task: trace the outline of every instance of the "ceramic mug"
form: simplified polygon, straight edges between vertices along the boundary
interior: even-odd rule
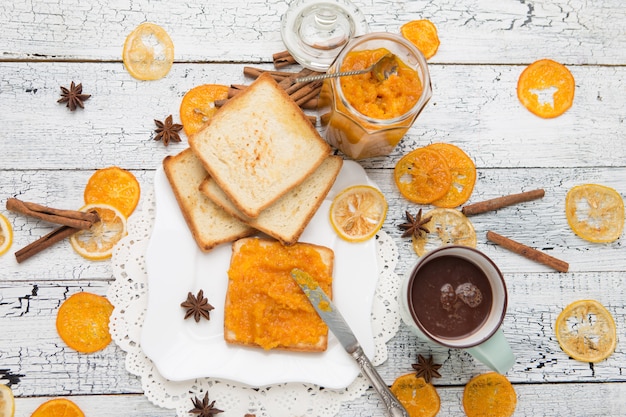
[[[422,256],[405,277],[401,286],[398,299],[402,320],[420,337],[429,342],[450,348],[463,349],[496,372],[505,373],[514,365],[515,357],[501,329],[507,306],[507,290],[502,274],[494,262],[481,252],[473,248],[456,245],[448,245],[436,249]]]

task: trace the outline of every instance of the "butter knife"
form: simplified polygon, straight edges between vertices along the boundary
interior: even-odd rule
[[[407,411],[390,390],[363,351],[356,337],[343,317],[313,277],[304,271],[296,268],[291,271],[291,276],[300,287],[309,300],[316,311],[342,345],[345,350],[355,359],[362,373],[370,382],[383,401],[387,410],[389,416],[396,417],[408,417]]]

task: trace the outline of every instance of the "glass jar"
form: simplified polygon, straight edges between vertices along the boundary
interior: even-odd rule
[[[412,91],[402,90],[401,85],[394,81],[397,94],[412,94],[418,97],[416,102],[401,114],[392,114],[382,118],[367,115],[357,110],[360,91],[360,86],[353,90],[344,90],[341,79],[349,77],[330,78],[325,80],[320,97],[321,122],[324,136],[328,142],[349,157],[356,160],[389,154],[406,133],[432,96],[431,82],[426,60],[421,52],[411,43],[399,35],[388,33],[370,33],[351,40],[340,53],[329,69],[329,73],[361,68],[348,68],[342,67],[350,53],[374,51],[379,54],[380,48],[395,54],[400,61],[400,68],[415,72],[421,84],[421,92],[411,86]],[[394,106],[394,99],[387,98],[389,105]],[[396,77],[402,77],[403,71]],[[380,83],[392,82],[388,80]]]

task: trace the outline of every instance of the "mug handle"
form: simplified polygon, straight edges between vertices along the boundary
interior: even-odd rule
[[[502,331],[502,329],[498,329],[491,337],[479,345],[467,349],[465,350],[478,360],[486,365],[493,370],[499,373],[504,374],[515,364],[515,357],[510,346],[506,340]]]

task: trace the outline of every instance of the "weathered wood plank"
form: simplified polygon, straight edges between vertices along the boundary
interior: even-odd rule
[[[221,65],[177,64],[166,78],[152,82],[139,82],[131,78],[121,64],[35,63],[5,63],[0,68],[0,111],[4,125],[0,138],[0,169],[91,169],[114,163],[133,169],[154,169],[166,155],[181,149],[186,141],[166,147],[154,140],[154,119],[162,120],[170,113],[178,122],[181,98],[191,87],[206,83],[232,84],[253,82],[243,75],[243,64]],[[559,118],[546,120],[533,115],[522,106],[516,97],[516,83],[523,66],[431,65],[434,97],[391,157],[362,161],[365,167],[392,167],[399,158],[413,148],[433,142],[447,142],[459,145],[475,158],[477,166],[482,168],[527,167],[569,167],[622,166],[626,148],[623,130],[626,99],[623,94],[626,67],[571,67],[578,83],[574,106]],[[83,83],[84,92],[93,95],[85,104],[85,109],[72,112],[56,102],[59,97],[59,86],[68,86],[72,80]]]
[[[16,396],[39,396],[101,394],[142,393],[140,381],[125,370],[125,353],[113,343],[102,350],[91,354],[82,354],[68,347],[59,336],[56,330],[56,314],[63,301],[73,294],[82,291],[105,295],[109,282],[87,281],[79,283],[59,280],[53,283],[37,280],[16,285],[3,280],[0,284],[0,380],[9,379]]]
[[[514,416],[610,416],[614,417],[623,416],[626,412],[626,384],[620,383],[608,383],[606,384],[562,384],[557,385],[541,384],[520,384],[514,385],[517,396],[517,406]],[[367,395],[358,402],[346,403],[338,414],[340,416],[384,416],[384,408],[376,394],[371,389]],[[462,407],[463,387],[442,387],[436,386],[441,402],[440,410],[437,416],[446,416],[457,417],[466,416]]]
[[[136,378],[127,373],[124,367],[124,352],[112,344],[102,351],[87,355],[76,352],[66,346],[56,332],[55,323],[56,312],[63,301],[75,292],[86,291],[104,294],[108,283],[96,281],[73,282],[69,281],[50,282],[33,280],[27,283],[4,281],[0,285],[0,327],[2,331],[0,342],[0,357],[4,374],[14,376],[16,395],[80,395],[102,393],[140,393]],[[591,272],[565,275],[550,273],[533,274],[523,273],[505,273],[509,295],[509,305],[503,328],[516,356],[516,365],[506,374],[514,383],[542,383],[626,381],[623,370],[626,365],[626,344],[620,339],[616,350],[608,360],[592,365],[570,359],[562,352],[554,335],[554,323],[561,310],[569,303],[581,298],[596,299],[608,308],[620,329],[626,319],[626,307],[622,304],[626,295],[621,272],[600,273]],[[465,352],[429,345],[411,333],[403,324],[400,331],[388,344],[390,357],[379,369],[384,379],[390,384],[397,376],[411,371],[411,364],[416,362],[417,354],[432,354],[437,362],[442,363],[440,385],[459,385],[478,372],[489,371],[485,366],[475,361]]]
[[[280,21],[289,3],[275,0],[221,2],[217,1],[158,2],[140,1],[130,3],[122,0],[83,3],[72,0],[63,0],[52,3],[46,2],[21,3],[3,2],[0,6],[0,19],[4,22],[0,42],[1,59],[83,60],[120,61],[124,39],[138,24],[148,21],[159,24],[167,30],[175,43],[176,61],[195,62],[255,62],[268,61],[271,54],[284,49],[280,34]],[[626,60],[626,38],[623,23],[625,18],[624,9],[618,0],[595,2],[541,0],[530,3],[523,1],[474,0],[460,4],[456,0],[430,1],[357,1],[373,31],[397,32],[402,24],[413,19],[431,19],[438,28],[441,46],[432,62],[475,63],[529,63],[539,58],[550,57],[571,64],[624,64]]]
[[[531,189],[544,188],[547,194],[542,199],[470,217],[477,234],[478,248],[489,254],[505,273],[533,273],[552,272],[548,267],[533,262],[487,242],[484,234],[491,230],[546,252],[569,263],[571,272],[604,271],[618,271],[626,269],[626,259],[621,255],[621,240],[608,244],[594,244],[581,239],[571,231],[564,214],[565,197],[568,190],[575,185],[590,182],[603,184],[616,189],[624,196],[626,179],[626,168],[553,169],[547,172],[544,168],[530,169],[479,169],[477,182],[470,203]],[[0,268],[3,278],[19,281],[46,280],[109,280],[112,275],[109,262],[87,261],[75,253],[67,241],[61,242],[21,264],[16,263],[13,253],[52,230],[55,226],[5,210],[6,199],[12,197],[60,208],[79,208],[82,204],[83,189],[93,170],[69,170],[65,171],[5,171],[0,173],[0,211],[7,216],[14,228],[14,242],[10,251],[0,258]],[[408,239],[401,239],[398,224],[404,221],[405,211],[416,212],[420,207],[429,210],[431,206],[418,206],[403,198],[397,189],[391,169],[369,169],[369,176],[380,186],[389,202],[389,210],[383,227],[395,240],[400,252],[399,273],[407,270],[417,258]],[[145,193],[151,190],[154,171],[134,171]]]
[[[622,416],[626,411],[626,383],[586,384],[578,383],[553,385],[543,384],[518,384],[514,385],[518,400],[515,416],[560,416],[564,415],[607,416]],[[142,395],[89,395],[68,397],[73,401],[88,415],[104,415],[132,417],[147,416],[159,417],[172,416],[174,411],[154,406]],[[370,389],[363,397],[343,404],[338,414],[342,416],[361,417],[384,416],[384,408],[377,394]],[[463,387],[447,387],[435,386],[442,402],[438,415],[454,417],[465,415],[462,404]],[[29,417],[38,406],[53,397],[40,396],[42,397],[16,397],[16,410],[15,417]],[[216,399],[216,406],[220,406],[219,399]],[[223,415],[228,416],[228,409]]]
[[[127,395],[89,395],[64,397],[76,403],[87,416],[106,416],[104,415],[131,417],[171,417],[175,415],[175,411],[155,406],[142,394]],[[39,396],[35,397],[20,397],[16,398],[16,402],[15,417],[29,417],[44,402],[54,398],[59,398],[56,396]]]
[[[605,384],[564,384],[556,386],[541,384],[514,385],[518,398],[518,404],[514,416],[550,416],[573,415],[600,416],[621,416],[626,412],[626,384],[614,383]],[[112,415],[130,417],[159,416],[172,416],[172,411],[154,406],[143,395],[87,395],[70,398],[88,415]],[[342,416],[367,417],[384,415],[384,409],[377,395],[370,389],[364,396],[355,401],[344,403],[338,415]],[[463,387],[442,387],[436,386],[441,402],[439,416],[464,416],[462,404]],[[16,417],[28,417],[42,403],[52,397],[16,398]],[[219,406],[219,399],[216,399],[216,406]]]

